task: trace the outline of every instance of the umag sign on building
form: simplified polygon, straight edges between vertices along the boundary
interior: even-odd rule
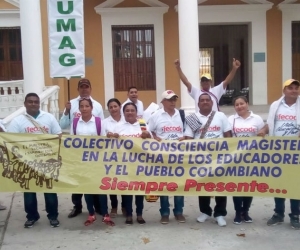
[[[85,64],[84,41],[84,32],[83,9],[83,0],[48,0],[48,21],[49,29],[50,75],[52,77],[64,77],[68,78],[76,76],[85,76]]]

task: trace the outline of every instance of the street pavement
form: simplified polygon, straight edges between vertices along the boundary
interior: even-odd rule
[[[226,217],[227,227],[219,227],[212,218],[204,223],[197,223],[196,218],[199,214],[197,197],[185,197],[185,203],[184,214],[187,219],[186,223],[179,223],[175,221],[174,217],[170,215],[170,223],[166,225],[160,225],[159,202],[151,203],[145,202],[144,217],[146,224],[142,226],[136,223],[131,226],[126,226],[124,218],[120,215],[114,220],[117,226],[111,227],[102,224],[100,216],[94,224],[87,227],[83,224],[87,217],[87,211],[85,207],[82,214],[75,218],[69,219],[67,216],[72,206],[69,194],[59,194],[59,219],[61,224],[59,228],[51,228],[46,216],[43,194],[38,195],[39,210],[41,218],[30,230],[22,227],[26,220],[23,205],[23,193],[0,193],[0,199],[9,209],[0,212],[0,250],[13,250],[28,249],[32,250],[51,249],[83,249],[88,250],[92,249],[133,250],[137,249],[156,250],[179,250],[184,249],[195,250],[199,249],[208,250],[227,250],[238,249],[249,250],[298,249],[300,242],[300,231],[291,229],[287,214],[283,224],[275,226],[267,226],[266,222],[273,213],[273,199],[255,197],[249,214],[253,219],[253,223],[243,223],[239,225],[233,224],[234,212],[232,198],[228,196],[228,213]],[[288,200],[286,204],[287,213],[291,211]],[[173,207],[173,198],[170,198],[171,207]],[[211,204],[214,205],[214,199]]]

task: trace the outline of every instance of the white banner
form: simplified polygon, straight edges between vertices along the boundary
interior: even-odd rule
[[[83,9],[83,0],[48,0],[48,14],[49,36],[50,77],[64,77],[68,78],[77,76],[83,77],[85,74],[85,64],[84,41],[84,32]]]

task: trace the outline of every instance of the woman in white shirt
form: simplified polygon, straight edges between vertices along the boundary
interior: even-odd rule
[[[79,109],[81,114],[81,118],[73,118],[70,134],[73,135],[97,136],[104,135],[101,128],[101,121],[100,117],[94,117],[92,113],[93,108],[93,104],[91,98],[81,98],[79,101]],[[114,226],[114,222],[110,218],[108,214],[107,201],[107,195],[101,194],[97,195],[93,194],[84,194],[85,199],[89,215],[85,222],[85,226],[91,225],[96,219],[94,205],[94,199],[98,199],[100,206],[100,212],[103,216],[102,222],[108,225]]]
[[[232,128],[232,137],[250,137],[257,136],[258,131],[264,127],[264,123],[262,118],[249,110],[249,104],[247,98],[243,96],[239,96],[234,99],[233,103],[236,113],[236,114],[229,117],[228,120]],[[252,201],[253,197],[233,197],[233,200],[236,213],[234,220],[234,224],[241,224],[242,220],[247,223],[251,223],[252,219],[249,215],[249,211]]]
[[[106,136],[110,138],[114,136],[113,135],[115,131],[116,126],[122,121],[123,121],[121,113],[121,104],[119,100],[115,98],[111,98],[107,103],[107,107],[110,114],[110,116],[103,120],[103,129]],[[113,218],[117,216],[118,204],[118,202],[117,195],[110,195],[111,205],[111,211],[110,216]],[[123,206],[123,199],[121,204],[122,208],[122,211],[125,216],[126,213],[125,209]]]
[[[131,102],[127,102],[123,107],[124,117],[125,121],[121,121],[116,127],[113,135],[110,135],[110,138],[129,137],[140,138],[144,139],[152,137],[148,129],[146,124],[140,123],[137,118],[137,108],[135,104]],[[123,201],[123,205],[126,211],[126,220],[125,222],[128,226],[133,224],[132,212],[133,214],[132,205],[133,199],[133,195],[122,195]],[[137,222],[142,225],[146,223],[142,216],[143,209],[144,195],[135,195],[135,199],[137,218]]]

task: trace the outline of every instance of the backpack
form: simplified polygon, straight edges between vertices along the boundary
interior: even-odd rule
[[[100,117],[95,117],[95,120],[98,137],[99,136],[101,135],[101,121]],[[76,135],[76,131],[79,119],[79,117],[75,117],[73,120],[73,131],[74,135]]]

